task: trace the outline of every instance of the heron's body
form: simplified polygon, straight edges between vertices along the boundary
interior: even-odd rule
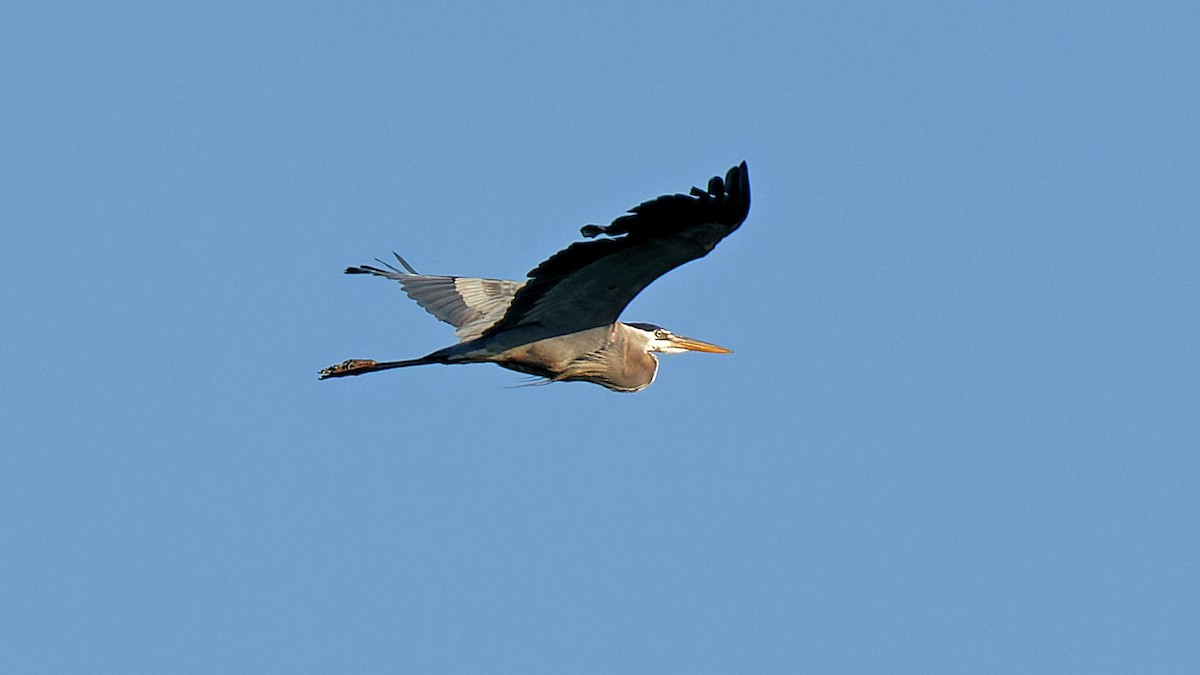
[[[468,351],[461,356],[449,356],[446,363],[491,362],[512,370],[544,378],[550,381],[584,381],[596,383],[616,391],[629,392],[639,391],[652,383],[658,368],[658,359],[644,348],[636,329],[618,322],[610,326],[593,328],[563,336],[542,339],[508,348],[496,353],[487,345]],[[471,347],[470,342],[461,347]]]
[[[322,379],[418,365],[490,362],[551,381],[588,381],[622,392],[640,391],[654,380],[659,364],[653,352],[675,353],[685,351],[729,352],[722,347],[676,335],[653,324],[623,323],[616,318],[641,289],[672,268],[706,254],[724,237],[739,227],[749,210],[749,181],[744,164],[729,170],[725,180],[711,179],[707,192],[694,188],[690,195],[669,195],[639,205],[607,227],[584,226],[584,236],[608,235],[612,238],[573,244],[533,269],[527,282],[418,274],[397,254],[402,270],[385,263],[387,269],[371,266],[348,267],[346,273],[378,275],[398,281],[409,296],[437,318],[454,326],[461,342],[420,358],[402,361],[350,360],[320,371]]]

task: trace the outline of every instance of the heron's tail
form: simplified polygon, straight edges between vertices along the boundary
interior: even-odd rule
[[[447,362],[431,355],[424,357],[406,360],[383,362],[367,359],[351,359],[335,365],[330,366],[319,371],[319,379],[361,375],[365,373],[398,368]]]

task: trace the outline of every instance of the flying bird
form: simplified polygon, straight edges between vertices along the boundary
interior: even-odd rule
[[[459,343],[414,359],[382,362],[368,359],[351,359],[319,371],[320,380],[425,364],[494,363],[509,369],[543,378],[546,382],[589,381],[615,391],[636,393],[653,382],[659,365],[655,353],[707,352],[730,353],[727,348],[679,335],[650,323],[623,323],[617,319],[639,291],[670,270],[708,254],[722,239],[737,229],[748,215],[751,199],[746,162],[709,181],[706,190],[693,187],[689,194],[666,195],[640,204],[607,226],[585,225],[580,232],[591,241],[576,242],[536,266],[524,282],[495,279],[422,275],[394,252],[400,268],[378,260],[383,267],[365,265],[347,268],[346,274],[370,274],[398,281],[406,294],[435,317],[454,326]]]

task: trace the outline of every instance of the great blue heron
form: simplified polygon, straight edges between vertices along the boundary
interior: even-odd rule
[[[748,214],[751,194],[745,162],[708,182],[707,190],[692,188],[689,194],[666,195],[639,205],[607,226],[587,225],[580,232],[590,239],[602,234],[609,238],[571,244],[533,269],[525,282],[419,274],[395,253],[402,270],[380,261],[387,269],[368,265],[346,268],[346,274],[371,274],[398,281],[407,294],[436,318],[455,326],[459,343],[416,359],[382,362],[355,358],[319,371],[321,379],[427,364],[454,364],[488,362],[553,381],[588,381],[622,393],[639,391],[653,382],[659,365],[654,353],[704,352],[729,353],[724,347],[677,335],[651,323],[621,323],[617,317],[643,288],[670,270],[709,253],[719,241],[739,227]]]

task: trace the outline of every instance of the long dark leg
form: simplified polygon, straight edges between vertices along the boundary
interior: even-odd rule
[[[446,363],[441,359],[435,359],[428,356],[420,358],[400,361],[379,362],[368,359],[351,359],[335,365],[330,366],[319,371],[319,379],[326,379],[338,377],[355,376],[370,372],[399,368],[437,363]]]

